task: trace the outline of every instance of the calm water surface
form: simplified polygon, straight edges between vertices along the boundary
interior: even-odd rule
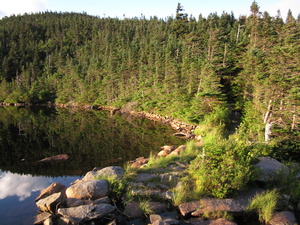
[[[109,112],[67,109],[48,109],[35,108],[31,109],[12,107],[0,108],[0,225],[32,224],[37,211],[34,200],[38,195],[40,191],[50,185],[53,181],[59,182],[67,186],[75,180],[80,178],[88,171],[96,167],[103,167],[113,165],[123,166],[126,161],[142,156],[148,157],[151,152],[158,152],[160,147],[164,145],[180,145],[186,141],[173,137],[174,130],[160,123],[147,120],[134,118],[127,115],[118,115],[110,116]],[[69,161],[56,163],[38,163],[38,160],[58,154],[69,154]]]

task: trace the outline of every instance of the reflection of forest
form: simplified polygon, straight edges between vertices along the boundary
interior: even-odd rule
[[[155,152],[158,151],[160,146],[168,144],[177,145],[182,144],[183,140],[176,138],[171,135],[174,131],[170,128],[163,125],[157,122],[141,119],[125,118],[118,114],[113,117],[109,117],[109,113],[104,111],[98,111],[58,109],[53,109],[5,107],[7,108],[0,108],[0,169],[19,173],[52,176],[73,175],[82,175],[89,170],[97,166],[122,165],[127,161],[140,156],[149,156],[151,151]],[[71,157],[67,162],[55,163],[37,163],[38,160],[58,154],[67,154]]]

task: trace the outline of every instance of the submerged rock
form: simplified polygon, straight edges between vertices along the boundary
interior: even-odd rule
[[[109,185],[107,181],[105,180],[90,180],[86,181],[83,181],[73,185],[66,189],[66,194],[67,198],[88,199],[94,200],[97,199],[107,196],[109,191]]]
[[[60,161],[64,161],[69,159],[69,156],[66,154],[60,154],[62,155],[51,156],[53,157],[48,157],[38,161],[39,162],[49,162]]]

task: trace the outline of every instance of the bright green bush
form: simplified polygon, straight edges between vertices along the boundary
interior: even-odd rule
[[[196,159],[192,161],[189,170],[189,172],[195,180],[196,189],[195,190],[198,195],[208,195],[219,198],[225,198],[239,190],[243,189],[255,176],[255,171],[252,164],[253,158],[250,153],[250,148],[245,145],[242,145],[232,140],[227,140],[223,139],[218,141],[205,143],[202,152]]]

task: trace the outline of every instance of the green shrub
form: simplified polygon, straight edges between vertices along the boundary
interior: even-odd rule
[[[246,145],[242,145],[232,140],[226,140],[224,139],[213,142],[205,143],[202,152],[196,159],[192,161],[188,171],[195,180],[196,188],[195,190],[198,195],[208,195],[219,198],[225,198],[239,190],[244,189],[249,182],[254,178],[255,174],[254,168],[252,164],[253,158],[249,153],[250,149]]]

